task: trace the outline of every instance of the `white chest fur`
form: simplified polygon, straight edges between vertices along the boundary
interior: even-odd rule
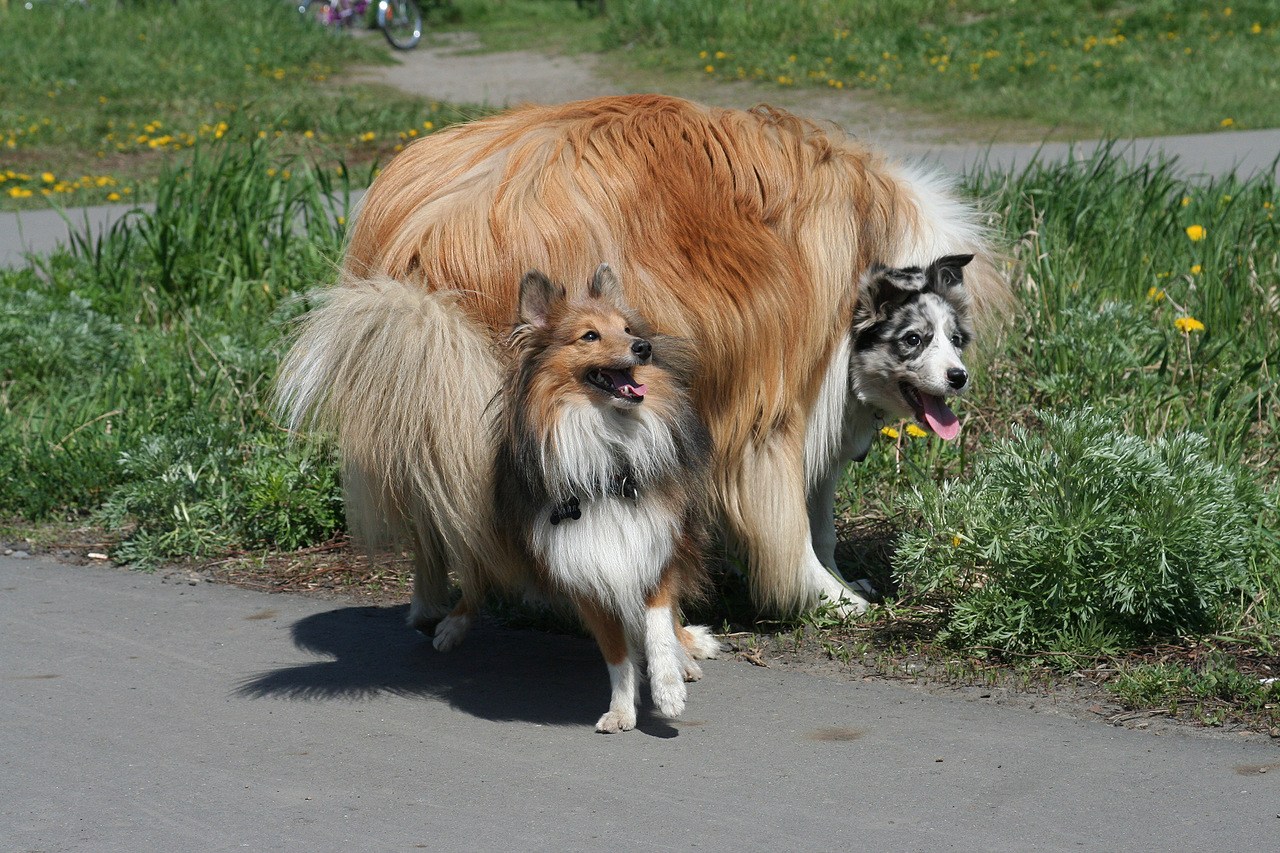
[[[532,550],[546,567],[555,583],[570,591],[591,596],[620,613],[643,614],[646,596],[656,585],[663,569],[672,558],[680,520],[661,503],[645,499],[643,493],[638,501],[619,496],[606,495],[581,502],[582,518],[565,520],[555,525],[550,524],[551,507],[546,508],[538,515],[531,537]]]

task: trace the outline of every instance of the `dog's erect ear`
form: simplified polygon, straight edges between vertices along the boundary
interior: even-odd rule
[[[875,263],[866,273],[860,285],[857,312],[864,319],[882,319],[887,309],[902,303],[912,295],[920,292],[926,287],[927,279],[920,269],[916,267],[902,269],[888,268]]]
[[[565,298],[566,292],[563,286],[552,282],[544,275],[536,270],[529,270],[520,282],[519,305],[518,310],[520,322],[539,328],[547,328],[552,307],[559,301]]]
[[[939,292],[963,283],[963,267],[973,260],[974,254],[944,256],[932,263],[926,273],[926,277],[930,285]]]
[[[598,266],[588,284],[588,295],[593,298],[609,302],[620,310],[624,310],[628,307],[620,279],[607,262]]]

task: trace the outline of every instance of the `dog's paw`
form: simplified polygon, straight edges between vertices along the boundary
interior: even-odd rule
[[[824,599],[824,603],[830,606],[833,613],[842,618],[858,616],[866,612],[870,606],[868,600],[859,595],[851,587],[824,571],[818,591],[820,598]]]
[[[691,658],[698,659],[715,659],[721,651],[721,646],[708,627],[699,625],[692,625],[681,628],[680,641]]]
[[[465,637],[469,629],[471,620],[469,616],[456,614],[452,614],[440,621],[435,630],[433,645],[438,651],[444,652],[456,647]]]
[[[442,604],[432,604],[415,598],[411,602],[407,620],[409,626],[427,636],[431,636],[438,623],[448,615],[450,611],[449,606]]]
[[[703,672],[700,666],[691,659],[686,659],[683,663],[684,682],[695,682],[699,680],[703,677]]]
[[[611,734],[634,729],[636,722],[636,714],[634,709],[624,710],[611,709],[598,720],[596,727],[597,732]]]
[[[651,672],[651,691],[654,704],[660,714],[670,718],[678,717],[684,710],[687,698],[687,689],[683,671],[672,671],[655,675]]]

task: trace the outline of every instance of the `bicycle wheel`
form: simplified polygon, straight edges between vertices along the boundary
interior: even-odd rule
[[[378,24],[391,46],[400,50],[409,50],[419,43],[422,33],[422,14],[414,0],[379,0],[377,19]]]

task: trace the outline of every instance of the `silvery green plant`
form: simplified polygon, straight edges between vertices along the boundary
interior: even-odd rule
[[[1121,431],[1116,420],[1090,408],[1066,414],[1040,413],[1043,432],[1014,427],[1012,437],[994,445],[967,480],[914,489],[905,507],[922,521],[903,532],[894,560],[894,575],[905,588],[951,600],[944,636],[956,644],[1024,653],[1049,650],[1094,653],[1155,638],[1214,631],[1229,621],[1252,587],[1252,567],[1263,534],[1258,519],[1265,513],[1260,489],[1240,471],[1218,464],[1207,456],[1208,441],[1189,431],[1150,441]]]

